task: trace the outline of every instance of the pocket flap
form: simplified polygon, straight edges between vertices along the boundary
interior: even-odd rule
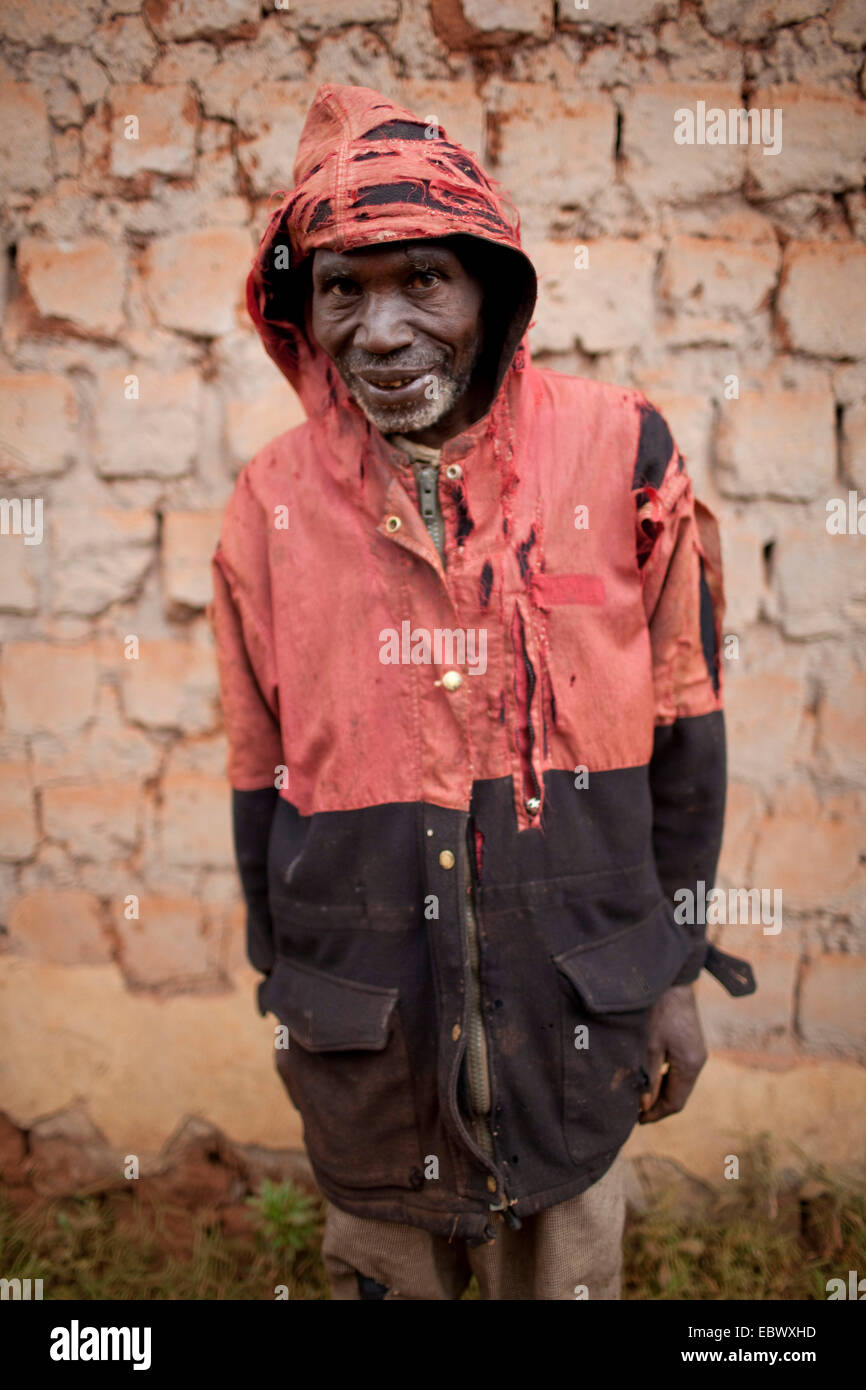
[[[585,943],[555,957],[553,962],[577,990],[590,1010],[599,1013],[626,1012],[650,1007],[674,981],[692,950],[692,944],[673,921],[671,908],[663,901],[643,920],[597,942]]]
[[[305,1050],[316,1052],[347,1050],[383,1050],[387,1044],[390,1019],[399,996],[399,990],[379,988],[329,974],[304,964],[278,958],[272,971],[260,987],[260,1004],[263,1011],[272,1011],[289,1029],[290,1033]]]

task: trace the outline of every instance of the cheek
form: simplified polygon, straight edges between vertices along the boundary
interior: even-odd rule
[[[310,321],[313,334],[318,344],[328,355],[333,356],[339,349],[347,331],[343,323],[322,304],[317,304],[314,299],[312,307]]]
[[[477,309],[473,307],[468,309],[464,302],[443,307],[437,318],[436,333],[439,338],[450,345],[459,361],[472,353],[481,331],[481,322]]]
[[[482,329],[481,320],[474,314],[470,319],[466,320],[463,325],[458,350],[458,357],[464,359],[473,356],[480,342]]]
[[[458,345],[458,351],[461,356],[468,356],[473,352],[480,339],[482,330],[481,313],[481,292],[463,298],[455,315],[455,327]]]

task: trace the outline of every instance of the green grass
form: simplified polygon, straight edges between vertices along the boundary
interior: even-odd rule
[[[45,1299],[146,1300],[248,1300],[275,1299],[277,1286],[287,1286],[289,1299],[324,1299],[329,1295],[320,1257],[322,1215],[319,1204],[283,1184],[284,1191],[275,1199],[260,1193],[253,1215],[248,1234],[226,1234],[214,1213],[194,1213],[165,1204],[141,1204],[133,1197],[110,1198],[91,1196],[41,1204],[18,1214],[0,1197],[0,1267],[6,1277],[43,1277]],[[294,1217],[306,1212],[305,1201],[314,1208],[300,1226],[293,1226]]]
[[[770,1300],[827,1299],[826,1280],[866,1268],[866,1184],[832,1177],[819,1164],[801,1162],[806,1177],[795,1186],[782,1186],[767,1136],[762,1136],[750,1149],[741,1166],[742,1178],[728,1182],[709,1207],[692,1216],[672,1211],[670,1200],[660,1202],[646,1215],[629,1223],[624,1244],[625,1266],[623,1297],[630,1299]]]
[[[38,1203],[21,1212],[0,1195],[0,1271],[8,1278],[43,1278],[46,1299],[126,1300],[273,1299],[278,1286],[287,1286],[289,1300],[320,1300],[329,1297],[320,1255],[324,1210],[320,1201],[288,1183],[263,1183],[257,1195],[246,1200],[247,1220],[237,1208],[227,1230],[216,1215],[138,1199],[130,1190]],[[759,1142],[742,1166],[751,1176],[728,1184],[709,1207],[689,1217],[675,1212],[668,1201],[658,1202],[648,1214],[630,1220],[625,1238],[625,1299],[825,1299],[827,1279],[866,1269],[866,1188],[832,1178],[814,1165],[798,1188],[782,1188],[766,1141]],[[469,1287],[463,1298],[477,1298],[477,1287]]]

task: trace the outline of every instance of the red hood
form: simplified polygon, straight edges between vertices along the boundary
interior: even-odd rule
[[[471,153],[447,139],[446,133],[369,88],[325,84],[319,87],[302,131],[293,172],[295,185],[272,215],[247,279],[247,306],[265,347],[299,395],[312,421],[340,406],[362,415],[326,354],[313,342],[306,309],[310,257],[317,247],[344,250],[382,241],[469,235],[503,249],[490,252],[496,275],[495,301],[501,345],[489,371],[491,405],[511,368],[530,320],[536,299],[536,273],[520,245],[519,217]],[[527,354],[524,342],[517,363]]]

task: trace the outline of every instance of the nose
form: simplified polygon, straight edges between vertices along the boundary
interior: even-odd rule
[[[366,299],[361,320],[354,335],[354,346],[377,355],[386,355],[410,346],[413,341],[413,334],[405,319],[399,297],[385,294],[369,294]]]

